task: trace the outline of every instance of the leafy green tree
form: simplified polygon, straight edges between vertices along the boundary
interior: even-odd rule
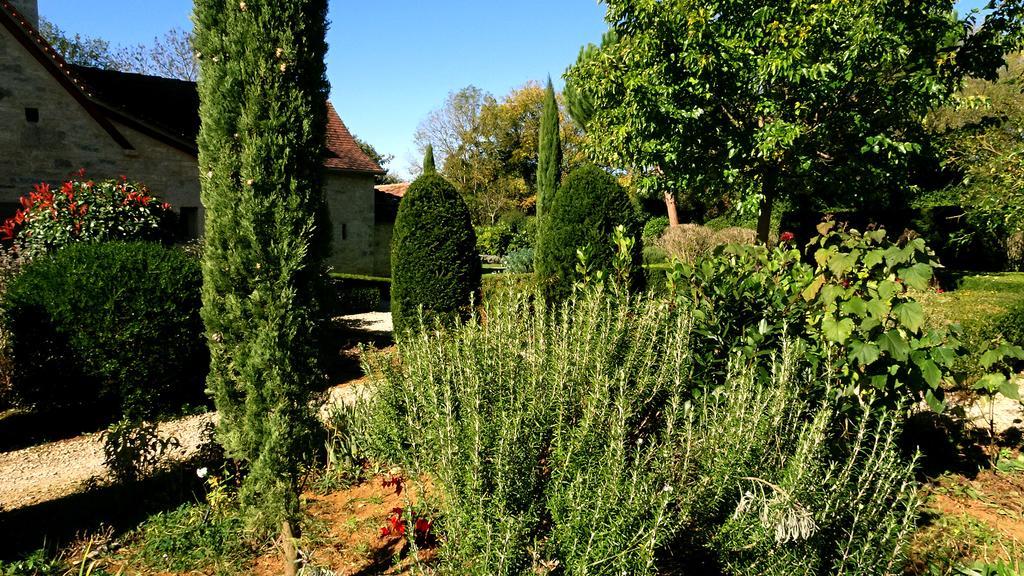
[[[359,148],[379,166],[386,171],[385,174],[375,176],[375,184],[395,184],[401,182],[401,178],[394,174],[388,166],[394,159],[394,155],[380,153],[373,145],[357,136],[352,136]]]
[[[560,173],[562,166],[562,154],[558,104],[552,83],[549,77],[544,97],[544,105],[540,121],[539,136],[537,191],[537,214],[541,214],[544,199],[552,197],[560,181]]]
[[[617,225],[626,225],[627,237],[639,239],[639,226],[626,192],[612,175],[593,165],[585,165],[568,174],[548,204],[540,229],[535,261],[537,280],[548,301],[559,301],[571,295],[573,285],[578,278],[577,267],[583,263],[588,270],[611,273],[614,259],[613,232]],[[641,269],[641,244],[638,240],[633,247],[633,273],[639,273]],[[579,253],[585,254],[586,262],[580,263]]]
[[[538,84],[532,82],[511,91],[500,100],[473,87],[468,87],[450,96],[443,108],[431,113],[417,131],[416,141],[423,149],[429,141],[434,143],[441,172],[463,195],[477,224],[487,225],[494,224],[502,213],[514,210],[529,212],[535,206],[537,181],[540,120],[544,107],[544,91]],[[585,158],[582,145],[582,131],[571,121],[559,97],[563,174],[581,164]]]
[[[319,337],[325,313],[322,299],[325,270],[323,263],[331,238],[322,179],[328,90],[325,73],[327,0],[282,0],[272,3],[199,0],[195,3],[196,47],[201,54],[199,162],[206,219],[204,257],[203,316],[211,353],[209,384],[220,416],[219,439],[230,456],[245,462],[248,469],[240,494],[252,527],[264,530],[280,527],[286,574],[296,574],[294,539],[298,534],[300,477],[316,419],[310,407],[310,392],[323,383],[318,361]]]
[[[772,209],[777,200],[861,203],[884,201],[905,183],[909,161],[924,140],[921,122],[928,110],[950,97],[967,74],[993,75],[1008,47],[1016,43],[1019,18],[1017,2],[992,2],[993,11],[979,25],[974,14],[960,20],[952,11],[954,0],[927,0],[906,3],[883,0],[816,1],[690,0],[651,2],[644,0],[608,0],[607,18],[616,40],[592,51],[566,73],[568,82],[589,97],[592,115],[586,127],[599,159],[605,164],[636,170],[639,189],[699,190],[714,198],[723,198],[743,212],[759,212],[758,237],[767,241]]]
[[[392,240],[392,313],[396,334],[419,328],[421,307],[425,322],[447,321],[453,316],[467,313],[474,297],[479,294],[481,283],[481,266],[476,247],[476,237],[466,205],[452,184],[436,173],[425,173],[411,184],[399,207]]]
[[[1016,53],[1007,58],[1008,64],[995,81],[975,79],[967,81],[955,101],[931,113],[925,126],[936,136],[941,146],[945,167],[957,177],[950,191],[952,201],[962,207],[969,226],[965,228],[966,233],[975,237],[958,238],[957,241],[977,245],[989,242],[997,247],[1003,246],[1005,255],[1021,256],[1006,243],[1020,240],[1024,232],[1024,130],[1024,101],[1021,97],[1020,79],[1024,71],[1024,54]]]
[[[435,174],[437,173],[434,155],[433,146],[432,144],[428,144],[426,148],[425,153],[422,170],[423,170],[423,174]]]

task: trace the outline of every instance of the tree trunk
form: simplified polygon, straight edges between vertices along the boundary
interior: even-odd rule
[[[674,193],[670,191],[664,191],[664,198],[670,227],[675,227],[680,224],[678,214]]]
[[[282,539],[282,553],[284,565],[284,576],[297,576],[298,572],[298,558],[297,549],[295,543],[295,538],[289,521],[285,520],[282,524],[281,541]]]
[[[770,239],[772,211],[776,195],[777,174],[774,168],[767,168],[763,174],[762,185],[762,198],[760,203],[757,230],[757,238],[760,243],[767,245]]]

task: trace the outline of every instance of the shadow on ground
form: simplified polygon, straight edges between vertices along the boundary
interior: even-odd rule
[[[373,330],[374,324],[365,320],[349,318],[336,318],[332,324],[328,340],[330,344],[327,357],[326,367],[329,378],[329,384],[333,386],[361,378],[363,374],[360,356],[360,350],[362,346],[382,349],[395,345],[391,331]]]
[[[120,533],[133,529],[148,517],[156,513],[175,509],[184,503],[195,501],[203,496],[203,485],[195,473],[197,461],[186,461],[163,473],[138,483],[122,485],[103,485],[61,498],[14,510],[0,510],[0,552],[0,560],[15,560],[43,547],[52,551],[72,542],[83,534],[95,532],[104,527],[109,527]]]

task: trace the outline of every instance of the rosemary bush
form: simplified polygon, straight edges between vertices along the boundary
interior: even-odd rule
[[[377,389],[357,418],[356,434],[369,455],[431,474],[438,487],[446,535],[439,571],[450,574],[688,574],[700,563],[711,573],[895,574],[915,515],[912,465],[899,457],[894,445],[898,422],[887,415],[866,414],[858,427],[846,434],[835,424],[849,420],[807,394],[819,376],[801,362],[801,348],[785,345],[775,357],[735,360],[715,386],[697,388],[692,376],[702,355],[694,354],[689,310],[650,298],[615,297],[598,290],[585,290],[558,307],[544,308],[543,298],[508,298],[488,305],[484,315],[447,331],[422,330],[399,340],[400,358],[372,354],[368,365]]]

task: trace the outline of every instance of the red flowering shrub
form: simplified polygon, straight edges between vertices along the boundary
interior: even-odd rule
[[[125,178],[96,182],[86,179],[82,170],[65,183],[56,191],[47,183],[38,184],[30,194],[21,198],[21,209],[0,226],[0,240],[13,241],[15,250],[22,256],[29,258],[54,251],[74,241],[141,240],[160,240],[169,239],[170,224],[174,217],[169,204],[159,201],[143,184],[131,182]]]

